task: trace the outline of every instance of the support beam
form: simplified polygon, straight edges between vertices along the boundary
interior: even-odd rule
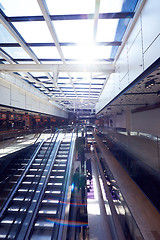
[[[94,19],[94,14],[69,14],[67,15],[50,15],[50,19],[53,21],[59,21],[76,20],[83,20]],[[114,12],[110,13],[100,13],[99,15],[99,19],[118,19],[133,18],[134,14],[134,12]],[[35,21],[44,21],[44,20],[43,16],[19,16],[17,17],[7,17],[7,20],[10,22],[23,22],[30,21],[28,22]]]
[[[96,38],[98,25],[99,13],[100,4],[100,0],[96,0],[95,3],[95,9],[94,20],[94,24],[93,37],[93,41],[96,42]]]
[[[53,22],[51,20],[48,8],[45,0],[37,0],[39,5],[42,12],[47,25],[53,40],[56,46],[63,63],[64,64],[66,64],[65,58],[61,47],[59,42],[58,39],[54,26]],[[71,83],[75,94],[77,97],[77,93],[76,91],[71,77],[69,72],[67,72]]]
[[[38,64],[39,62],[36,56],[32,51],[30,48],[28,48],[26,44],[16,31],[14,31],[14,30],[10,24],[11,23],[8,23],[0,11],[0,22],[12,36],[27,53],[35,62],[36,63]]]
[[[65,63],[65,59],[61,48],[58,40],[54,26],[51,20],[49,15],[49,11],[46,3],[45,0],[37,0],[39,5],[42,12],[47,25],[51,35],[53,39],[58,51],[63,63]]]
[[[0,56],[5,59],[8,63],[13,64],[14,64],[13,60],[8,56],[0,50]]]
[[[0,64],[0,71],[6,71],[29,72],[54,72],[56,68],[57,70],[58,68],[58,72],[65,72],[69,73],[74,72],[91,72],[106,73],[110,74],[114,72],[114,65],[112,64]]]
[[[40,62],[37,57],[34,53],[27,45],[24,41],[22,37],[18,33],[11,24],[7,22],[7,21],[3,15],[1,11],[0,12],[0,22],[12,36],[17,42],[24,50],[33,60],[36,64],[40,64]],[[50,77],[49,73],[46,73],[47,77],[51,80],[53,81],[54,87],[55,85],[54,80]],[[3,58],[10,63],[11,63],[9,59]]]
[[[52,47],[56,46],[54,42],[49,42],[51,43],[45,42],[41,43],[37,42],[38,43],[27,43],[25,44],[29,47],[47,47],[52,46]],[[95,45],[98,46],[120,46],[122,42],[120,41],[113,41],[111,42],[96,42]],[[19,47],[21,46],[17,43],[11,43],[7,42],[5,43],[0,43],[0,47]],[[74,42],[60,42],[59,45],[62,46],[77,46],[81,44],[82,43]]]

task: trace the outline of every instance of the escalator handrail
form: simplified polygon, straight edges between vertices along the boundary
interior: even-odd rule
[[[74,131],[73,129],[72,133],[70,146],[68,155],[67,160],[67,166],[65,178],[63,186],[63,191],[62,202],[65,202],[67,198],[69,185],[70,176],[71,176],[72,161],[68,161],[71,159],[73,153],[74,147]],[[60,240],[63,239],[62,236],[63,232],[63,228],[64,228],[63,224],[59,224],[61,225],[57,225],[56,238],[56,239]],[[62,206],[61,204],[61,208],[59,212],[59,219],[61,219],[63,221],[65,218],[65,211],[67,204],[63,204]]]
[[[20,178],[19,178],[17,183],[13,190],[12,192],[11,190],[11,192],[7,199],[4,203],[1,209],[0,214],[0,219],[6,210],[9,204],[13,197],[20,185],[22,181],[33,162],[35,158],[43,144],[45,140],[44,138],[38,145],[31,157],[29,162],[26,168]],[[52,137],[52,139],[55,137],[56,133],[59,134],[59,130],[58,129]]]
[[[34,160],[36,156],[44,142],[44,139],[43,139],[38,146],[32,156],[28,165],[19,179],[16,185],[11,193],[8,198],[1,210],[0,215],[0,219],[7,208],[8,206],[8,205],[12,199],[17,190],[26,174]]]
[[[51,134],[50,139],[52,135],[52,129],[46,129],[42,131],[37,138],[34,143],[35,144],[36,144],[41,135],[48,131],[50,131]],[[48,139],[49,139],[49,138],[48,137]]]
[[[53,140],[54,144],[54,145],[52,149],[48,158],[49,159],[53,152],[52,161],[52,162],[48,171],[47,172],[47,176],[45,178],[40,194],[37,201],[36,202],[36,207],[35,205],[33,210],[32,208],[32,216],[29,220],[29,222],[28,226],[25,225],[24,227],[22,226],[21,230],[18,235],[17,240],[21,239],[28,240],[29,238],[30,233],[38,211],[40,204],[46,188],[48,181],[52,168],[53,164],[54,164],[57,153],[59,148],[60,142],[59,140],[57,143],[56,139],[57,140],[59,132],[58,132],[52,137],[52,141],[55,136],[54,142]],[[47,165],[46,163],[46,165],[45,168]],[[45,169],[44,170],[45,172]]]

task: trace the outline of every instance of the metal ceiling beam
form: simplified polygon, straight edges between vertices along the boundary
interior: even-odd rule
[[[112,64],[87,64],[89,65],[81,64],[8,64],[0,64],[0,71],[8,71],[27,72],[25,71],[32,72],[53,72],[56,70],[59,72],[68,72],[66,73],[75,72],[92,72],[107,73],[109,74],[114,72],[114,65]]]
[[[61,59],[57,59],[53,58],[54,59],[50,58],[40,58],[39,61],[44,62],[62,62],[62,61]],[[12,60],[19,62],[33,62],[33,59],[23,58],[15,58]],[[106,59],[96,59],[96,62],[113,62],[114,59],[113,58],[110,58]],[[65,59],[66,61],[66,63],[71,62],[79,62],[79,60],[75,59]],[[0,61],[5,61],[5,59],[0,59]]]
[[[93,41],[96,42],[96,38],[98,25],[99,13],[100,4],[100,0],[96,0],[95,3],[95,9],[94,18],[94,22],[93,37]]]
[[[12,36],[27,53],[37,64],[40,63],[37,58],[35,54],[31,51],[31,49],[26,46],[26,44],[16,31],[14,31],[13,27],[7,22],[5,18],[0,11],[0,22]]]
[[[42,12],[43,16],[45,20],[51,35],[56,46],[63,63],[64,64],[66,63],[63,53],[63,52],[59,43],[58,39],[54,26],[53,22],[51,21],[49,11],[45,0],[37,0],[38,3]],[[72,79],[69,73],[68,74],[69,78],[75,93],[77,95],[74,85],[72,81]],[[54,70],[53,72],[55,72]]]
[[[94,14],[72,14],[68,15],[50,15],[50,19],[54,21],[75,20],[83,20],[94,19]],[[134,12],[116,12],[112,13],[100,13],[99,15],[99,19],[119,19],[132,18],[134,16]],[[35,21],[44,21],[44,20],[43,16],[20,16],[18,17],[6,17],[7,21],[12,22],[23,22],[30,21],[28,22]]]
[[[11,25],[10,22],[9,24],[3,15],[1,10],[0,12],[0,22],[12,36],[24,50],[34,61],[36,64],[40,64],[40,62],[34,53],[26,44],[22,38],[14,29]],[[52,80],[54,85],[57,85],[53,82],[55,81],[50,77],[49,73],[46,74],[49,79]]]
[[[0,56],[5,59],[5,60],[11,64],[14,64],[13,60],[8,56],[0,50]]]
[[[54,46],[52,47],[56,46],[54,42],[47,43],[47,42],[45,43],[27,43],[25,44],[29,47],[47,47]],[[98,46],[119,46],[121,45],[121,41],[113,41],[111,42],[96,42],[95,45]],[[20,44],[18,43],[0,43],[0,47],[20,47]],[[60,42],[59,45],[62,46],[77,46],[81,44],[82,43],[74,42]]]
[[[40,64],[40,62],[36,56],[32,51],[26,44],[19,34],[15,31],[11,25],[11,24],[8,23],[2,13],[1,11],[0,13],[0,23],[2,23],[2,24],[12,36],[24,50],[34,61],[36,64]],[[54,83],[54,79],[52,79],[49,73],[46,73],[47,77],[51,80],[52,80],[55,87],[57,86],[55,82]],[[30,79],[30,76],[27,72],[27,75]],[[9,62],[9,58],[7,61]],[[60,90],[62,93],[62,94],[64,93]]]
[[[93,97],[89,98],[87,95],[87,97],[83,96],[81,96],[81,99],[77,99],[76,96],[74,97],[70,97],[64,98],[66,97],[62,98],[64,97],[58,97],[58,100],[65,101],[74,102],[78,102],[79,104],[83,103],[82,104],[86,103],[90,104],[91,103],[87,101],[90,100],[95,103],[93,104],[97,103],[98,99],[99,98],[95,98]]]
[[[65,59],[61,48],[58,40],[54,26],[51,20],[49,15],[49,11],[46,3],[45,0],[37,0],[40,8],[42,12],[43,16],[45,20],[51,35],[53,39],[58,51],[61,58],[63,62],[64,63],[65,63]]]

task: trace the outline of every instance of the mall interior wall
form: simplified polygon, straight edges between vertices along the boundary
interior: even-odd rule
[[[96,106],[96,114],[101,110],[115,98],[119,94],[130,84],[137,78],[160,57],[160,37],[159,28],[160,16],[159,12],[160,6],[160,1],[154,0],[146,0],[142,9],[136,13],[135,18],[130,22],[130,26],[131,32],[127,31],[125,37],[126,41],[115,63],[115,72],[111,74],[109,78],[102,94],[99,101]]]
[[[29,84],[21,79],[18,79],[13,76],[6,73],[1,72],[0,75],[0,102],[2,106],[6,106],[20,109],[28,111],[36,112],[55,116],[64,118],[68,118],[68,113],[67,111],[62,109],[63,108],[53,101],[50,101],[50,99],[46,94],[46,96],[37,89],[33,87]]]

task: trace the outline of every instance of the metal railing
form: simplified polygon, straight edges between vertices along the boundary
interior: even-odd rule
[[[70,194],[69,191],[69,186],[71,178],[71,171],[73,159],[74,148],[75,144],[74,131],[72,133],[70,145],[69,152],[67,159],[67,166],[64,183],[63,194],[62,198],[62,202],[66,202],[66,200],[68,200],[67,204],[63,204],[60,209],[59,214],[59,219],[63,220],[62,221],[62,222],[68,220],[69,214],[69,209],[66,214],[66,207],[69,207],[69,202],[70,200],[68,196],[68,192],[69,194],[71,198],[71,191]],[[65,239],[67,232],[67,227],[62,224],[61,225],[57,225],[57,227],[55,235],[54,234],[55,238],[53,239],[62,240],[60,239]]]
[[[34,143],[35,145],[38,141],[39,138],[40,140],[41,135],[47,132],[47,131],[50,132],[51,136],[47,138],[47,139],[51,138],[52,134],[52,129],[46,129],[42,131],[37,138]]]

